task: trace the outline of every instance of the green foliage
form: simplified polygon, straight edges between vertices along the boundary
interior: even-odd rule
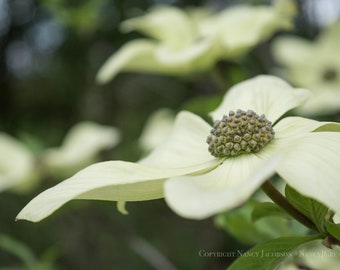
[[[287,216],[284,212],[277,209],[273,211],[274,206],[269,212],[268,203],[263,203],[255,201],[249,201],[244,205],[237,209],[231,210],[217,216],[215,220],[216,225],[226,231],[242,243],[250,245],[259,243],[274,238],[282,236],[287,236],[300,234],[306,232],[305,228],[293,220],[287,218]],[[259,210],[264,206],[266,207],[262,210]],[[273,214],[274,212],[274,216],[269,216]]]
[[[316,226],[320,233],[325,234],[326,232],[325,228],[326,216],[328,209],[327,207],[315,200],[311,198],[302,195],[292,188],[286,184],[285,193],[286,197],[289,202],[299,211],[311,220]]]
[[[3,267],[3,265],[0,265],[0,270],[9,269],[14,269],[37,270],[52,270],[56,268],[53,265],[56,258],[55,250],[49,250],[43,255],[41,259],[38,259],[29,247],[22,243],[13,239],[6,235],[0,234],[0,248],[15,256],[21,261],[23,266],[19,268]]]
[[[283,237],[272,240],[256,246],[246,252],[233,263],[227,270],[242,270],[246,269],[259,270],[272,270],[285,259],[293,255],[295,251],[305,244],[313,241],[321,237],[319,236],[299,236],[294,237]]]
[[[74,29],[81,34],[85,34],[90,33],[94,31],[103,23],[103,19],[101,16],[104,12],[106,6],[108,6],[108,0],[100,0],[80,1],[76,1],[76,5],[74,1],[52,0],[43,0],[46,6],[54,15],[60,22],[69,27]]]
[[[334,223],[327,220],[325,224],[326,228],[328,233],[330,234],[338,240],[340,241],[340,224],[334,224]]]
[[[272,216],[276,216],[280,217],[287,218],[290,216],[278,206],[276,204],[269,202],[264,202],[255,206],[251,217],[253,222],[264,217]]]

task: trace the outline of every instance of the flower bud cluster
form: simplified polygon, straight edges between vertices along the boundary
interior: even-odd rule
[[[265,115],[259,115],[251,110],[244,111],[239,109],[235,112],[231,110],[228,115],[224,115],[222,119],[215,121],[214,125],[206,141],[209,145],[208,149],[211,154],[216,157],[227,157],[236,156],[245,153],[255,153],[259,151],[274,138],[275,133],[272,127],[272,123],[266,119]]]

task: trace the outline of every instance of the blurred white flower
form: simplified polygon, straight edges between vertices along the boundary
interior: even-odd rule
[[[273,45],[273,54],[277,61],[285,68],[281,70],[283,76],[297,86],[310,89],[313,93],[313,97],[306,102],[304,106],[298,108],[300,113],[309,115],[326,114],[332,113],[340,110],[340,57],[338,57],[340,44],[340,21],[326,28],[315,41],[309,41],[300,37],[289,36],[278,38]]]
[[[170,109],[163,108],[154,112],[149,118],[146,123],[141,135],[139,139],[139,143],[144,152],[147,153],[149,152],[162,143],[163,143],[170,134],[174,123],[175,115]]]
[[[17,192],[24,192],[31,189],[43,178],[46,171],[55,176],[68,176],[98,160],[98,155],[100,151],[114,147],[120,140],[120,132],[115,128],[101,125],[89,122],[80,122],[72,128],[66,136],[61,147],[47,149],[38,157],[32,152],[22,143],[14,138],[4,133],[0,132],[0,192],[7,189],[10,189]]]
[[[276,30],[289,29],[293,26],[291,22],[295,10],[291,0],[279,0],[275,6],[254,6],[238,5],[228,8],[217,13],[213,13],[204,9],[189,9],[185,10],[172,6],[155,6],[145,15],[125,21],[121,24],[121,29],[126,32],[136,30],[147,35],[151,38],[142,38],[131,41],[125,44],[106,61],[97,74],[98,83],[106,83],[122,71],[128,71],[175,75],[181,75],[208,70],[219,60],[234,58],[240,56],[265,39],[269,38]]]
[[[114,127],[105,126],[90,122],[81,122],[72,127],[72,128],[65,137],[61,146],[56,148],[47,149],[41,156],[43,163],[51,173],[58,175],[69,175],[96,161],[99,153],[103,150],[114,147],[120,140],[120,132]]]
[[[35,164],[35,158],[33,154],[25,145],[16,139],[0,131],[0,192],[9,189],[14,189],[17,191],[23,191],[29,188],[34,183],[36,179]]]

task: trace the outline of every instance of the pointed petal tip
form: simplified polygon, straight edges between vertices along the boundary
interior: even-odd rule
[[[40,219],[30,218],[26,215],[23,212],[22,214],[23,210],[16,216],[15,221],[15,222],[22,221],[26,220],[24,221],[34,222],[38,222],[42,220],[43,218]]]
[[[115,74],[109,73],[105,63],[99,70],[96,75],[95,79],[96,83],[100,84],[101,85],[107,84],[110,80],[114,78]]]

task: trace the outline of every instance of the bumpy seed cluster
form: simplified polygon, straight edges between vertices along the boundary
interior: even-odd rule
[[[244,111],[239,109],[235,112],[231,110],[228,115],[224,115],[222,119],[215,121],[213,128],[206,140],[209,145],[208,151],[215,157],[227,157],[236,156],[245,153],[256,153],[272,140],[274,137],[275,133],[272,127],[272,123],[266,119],[265,115],[259,115],[251,110]]]

